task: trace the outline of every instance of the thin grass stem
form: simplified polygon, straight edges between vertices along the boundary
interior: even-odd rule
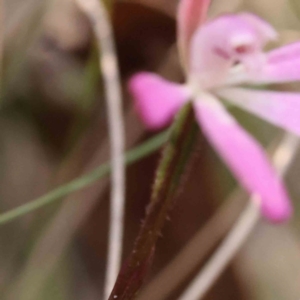
[[[105,7],[102,1],[96,0],[76,0],[90,20],[94,30],[100,54],[100,68],[102,72],[106,99],[110,141],[111,145],[112,175],[111,174],[112,186],[110,208],[109,234],[108,245],[107,265],[104,292],[104,299],[107,299],[113,286],[120,268],[121,262],[123,243],[124,218],[125,200],[125,167],[124,158],[125,140],[124,123],[122,111],[122,95],[119,71],[116,52],[111,24]]]
[[[241,215],[231,231],[228,235],[225,240],[211,259],[196,277],[186,291],[182,295],[178,300],[195,300],[202,299],[209,289],[217,279],[221,273],[235,254],[240,248],[246,240],[258,221],[260,216],[260,209],[257,201],[249,201],[249,204]]]
[[[38,198],[16,208],[4,213],[0,214],[0,225],[2,225],[15,220],[18,218],[57,201],[70,194],[85,188],[89,186],[110,173],[110,165],[108,162],[103,164],[91,172],[67,183]],[[143,158],[152,153],[160,148],[167,139],[168,135],[169,135],[167,131],[159,134],[137,147],[127,152],[125,159],[127,165],[131,164]]]
[[[260,218],[259,200],[257,195],[252,195],[249,200],[249,204],[239,218],[233,228],[229,233],[221,245],[212,257],[187,288],[178,300],[197,300],[202,299],[213,285],[247,239]],[[275,151],[273,157],[273,161],[278,173],[282,176],[284,176],[296,153],[299,143],[299,139],[291,134],[286,134],[281,143]]]

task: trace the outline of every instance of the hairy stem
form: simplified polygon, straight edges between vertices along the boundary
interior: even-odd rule
[[[132,252],[119,274],[117,281],[111,294],[108,300],[118,299],[125,300],[133,299],[140,288],[143,282],[151,263],[156,243],[169,212],[173,205],[177,188],[181,180],[181,176],[189,158],[198,128],[194,120],[192,108],[188,103],[180,112],[171,129],[171,134],[165,148],[157,171],[150,203],[147,209],[145,221],[143,223],[137,238]]]

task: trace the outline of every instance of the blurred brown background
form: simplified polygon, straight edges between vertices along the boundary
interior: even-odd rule
[[[0,162],[0,210],[4,212],[46,193],[53,188],[95,168],[109,159],[109,150],[101,76],[98,67],[98,55],[88,21],[78,8],[73,0],[4,0],[1,9],[1,32],[0,39],[1,59]],[[90,187],[6,225],[0,227],[0,298],[11,300],[92,300],[101,299],[106,256],[109,186],[108,179],[103,179]],[[262,222],[238,256],[205,299],[297,300],[300,296],[300,203],[300,153],[288,174],[286,181],[296,207],[295,217],[288,225],[274,226]],[[126,81],[130,75],[139,70],[155,71],[172,80],[179,81],[183,80],[175,45],[176,36],[175,17],[177,0],[138,0],[116,1],[110,4],[124,89],[124,113],[126,121],[127,149],[131,148],[155,134],[147,131],[133,112],[131,100],[126,90]],[[159,241],[152,272],[149,276],[149,282],[166,266],[213,214],[235,186],[235,182],[200,134],[197,147],[185,184]],[[295,0],[214,0],[210,12],[211,17],[226,12],[245,10],[256,13],[270,22],[281,34],[280,44],[300,39],[300,4]],[[159,151],[127,168],[127,190],[126,227],[124,257],[129,254],[149,200],[153,176],[159,157]],[[252,116],[236,111],[236,115],[243,123],[264,145],[268,145],[278,134],[277,129]],[[165,299],[175,299],[182,286]],[[300,88],[295,84],[287,87],[295,89]]]

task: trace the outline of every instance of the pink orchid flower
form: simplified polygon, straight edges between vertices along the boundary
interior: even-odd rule
[[[157,129],[167,125],[182,106],[188,101],[192,101],[197,121],[206,137],[243,186],[250,192],[259,196],[262,214],[271,221],[283,221],[290,217],[292,210],[289,199],[282,182],[271,165],[263,149],[236,121],[225,109],[225,105],[235,105],[275,125],[299,135],[300,131],[300,93],[266,91],[255,88],[262,85],[300,80],[300,42],[279,48],[266,53],[262,50],[266,43],[276,38],[276,31],[265,21],[250,13],[229,14],[221,16],[211,21],[203,22],[209,6],[209,0],[182,0],[179,5],[178,16],[178,43],[181,59],[186,75],[186,84],[179,84],[170,82],[152,73],[142,72],[132,77],[129,83],[129,87],[135,99],[135,104],[143,120],[149,128]]]

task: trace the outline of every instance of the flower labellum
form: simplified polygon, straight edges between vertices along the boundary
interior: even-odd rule
[[[137,110],[148,127],[154,129],[161,128],[169,123],[180,108],[188,101],[192,101],[195,112],[196,119],[204,134],[241,184],[251,193],[259,195],[262,214],[271,221],[284,221],[290,217],[292,210],[289,198],[281,180],[270,163],[263,149],[237,122],[227,111],[223,103],[236,106],[290,132],[300,135],[300,93],[279,92],[257,89],[262,85],[300,80],[300,42],[289,45],[267,52],[263,52],[264,46],[270,41],[276,39],[277,34],[273,27],[258,17],[249,13],[227,14],[210,21],[204,21],[210,0],[182,0],[179,5],[178,18],[178,45],[184,69],[186,73],[186,84],[178,84],[169,82],[155,74],[144,72],[133,76],[128,84],[135,101]]]

